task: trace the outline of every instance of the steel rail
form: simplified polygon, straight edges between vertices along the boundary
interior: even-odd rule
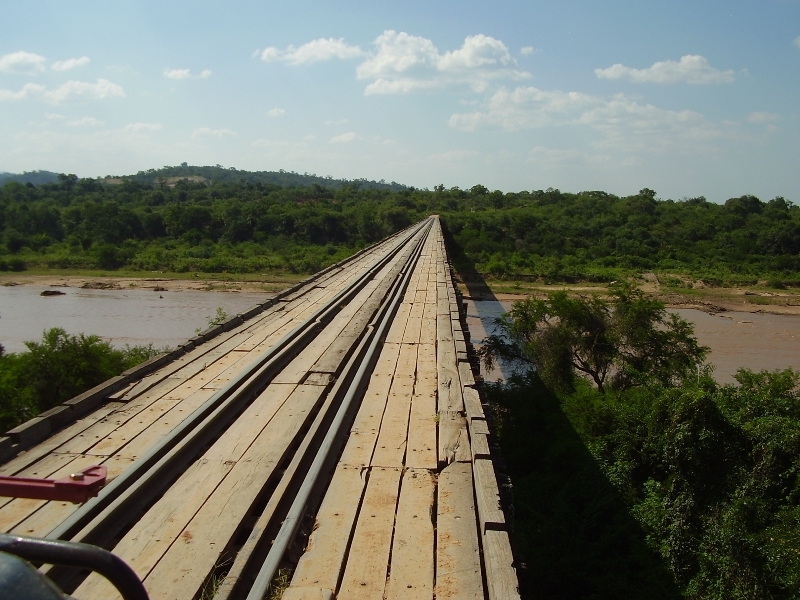
[[[126,526],[132,515],[125,519],[124,515],[148,503],[162,492],[196,455],[198,450],[215,438],[246,406],[248,400],[253,397],[292,359],[312,340],[319,328],[328,322],[411,240],[431,223],[426,219],[408,231],[396,246],[376,261],[356,280],[339,292],[302,323],[295,327],[195,411],[112,482],[95,498],[85,504],[47,535],[46,539],[66,539],[103,545]]]
[[[279,530],[251,588],[247,596],[247,600],[262,600],[267,597],[271,583],[287,549],[294,539],[305,512],[309,499],[317,484],[333,449],[342,436],[341,430],[351,409],[354,399],[369,378],[386,335],[401,302],[424,244],[424,239],[416,253],[411,267],[406,270],[390,301],[380,315],[378,322],[364,342],[370,341],[364,357],[353,356],[347,366],[356,370],[327,432]]]
[[[365,391],[365,380],[353,381],[360,365],[371,372],[378,354],[369,355],[368,348],[374,337],[379,333],[376,327],[387,314],[392,319],[399,305],[391,301],[399,294],[401,298],[409,281],[405,275],[413,273],[430,229],[410,252],[404,264],[400,265],[384,293],[381,301],[359,339],[354,344],[341,369],[341,373],[337,378],[324,403],[274,489],[270,498],[251,531],[245,543],[236,553],[234,560],[213,600],[225,600],[242,597],[248,591],[244,589],[246,578],[252,578],[259,568],[255,563],[267,553],[267,543],[278,526],[302,484],[301,477],[311,468],[315,456],[329,431],[343,399],[349,390],[356,393]]]

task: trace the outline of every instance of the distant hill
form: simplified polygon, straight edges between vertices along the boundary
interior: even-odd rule
[[[396,182],[374,181],[363,179],[336,179],[305,173],[301,174],[282,170],[278,171],[249,171],[219,166],[191,166],[184,163],[179,166],[166,166],[160,169],[151,169],[147,171],[140,171],[136,175],[107,177],[107,183],[121,183],[126,180],[132,180],[145,185],[155,185],[162,179],[167,185],[184,178],[197,182],[212,181],[237,183],[246,182],[257,184],[275,185],[281,187],[309,187],[315,184],[328,188],[337,189],[346,185],[355,185],[361,188],[382,189],[398,192],[409,188]]]
[[[306,173],[302,174],[288,171],[258,171],[254,172],[219,166],[191,166],[184,163],[179,166],[166,166],[162,168],[140,171],[134,175],[108,176],[100,180],[109,185],[121,184],[125,181],[134,181],[140,184],[152,186],[162,182],[171,188],[178,181],[185,179],[197,183],[209,183],[213,181],[236,183],[248,182],[254,184],[274,185],[282,188],[301,187],[309,187],[315,184],[328,188],[337,189],[347,185],[368,189],[386,189],[394,192],[409,189],[408,186],[395,182],[377,181],[362,179],[336,179]],[[7,173],[0,173],[0,187],[9,182],[30,183],[34,185],[50,184],[58,181],[58,173],[46,171],[33,171],[21,174]]]
[[[58,173],[40,170],[38,171],[25,172],[21,174],[8,173],[6,172],[0,173],[0,186],[4,185],[9,182],[17,182],[23,184],[30,183],[34,185],[40,185],[58,182]]]

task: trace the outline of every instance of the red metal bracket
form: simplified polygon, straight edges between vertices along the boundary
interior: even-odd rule
[[[105,486],[107,477],[107,469],[104,465],[91,466],[66,478],[57,480],[30,478],[10,476],[0,476],[0,496],[57,501],[65,501],[75,503],[83,503],[98,495],[100,489]]]

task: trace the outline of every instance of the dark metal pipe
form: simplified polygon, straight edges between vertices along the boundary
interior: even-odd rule
[[[149,600],[148,594],[136,573],[120,558],[108,551],[92,545],[72,542],[40,539],[8,534],[0,534],[0,551],[15,555],[31,562],[54,564],[91,570],[105,577],[119,592],[124,600]]]

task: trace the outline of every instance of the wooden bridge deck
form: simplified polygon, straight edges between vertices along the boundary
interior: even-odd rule
[[[337,459],[332,461],[327,486],[314,504],[313,525],[305,549],[297,560],[284,599],[355,598],[486,598],[493,600],[518,598],[517,579],[489,447],[489,433],[468,355],[468,341],[439,223],[435,218],[384,342]],[[239,580],[245,578],[234,559],[258,529],[254,507],[276,510],[288,465],[315,418],[329,401],[331,387],[411,250],[404,250],[389,260],[317,336],[282,369],[223,435],[206,448],[179,478],[114,541],[112,550],[128,562],[143,580],[151,598],[188,599],[207,593],[212,574],[228,575],[215,590],[217,598],[237,597]],[[95,410],[2,465],[0,473],[39,477],[62,477],[93,464],[106,464],[111,479],[117,476],[284,335],[367,270],[374,260],[399,243],[391,237],[341,268],[334,269],[231,330],[201,344],[146,376],[130,381]],[[46,536],[77,508],[72,504],[23,499],[0,499],[0,530],[26,535]],[[100,576],[90,576],[72,594],[77,598],[115,598],[115,590]]]

